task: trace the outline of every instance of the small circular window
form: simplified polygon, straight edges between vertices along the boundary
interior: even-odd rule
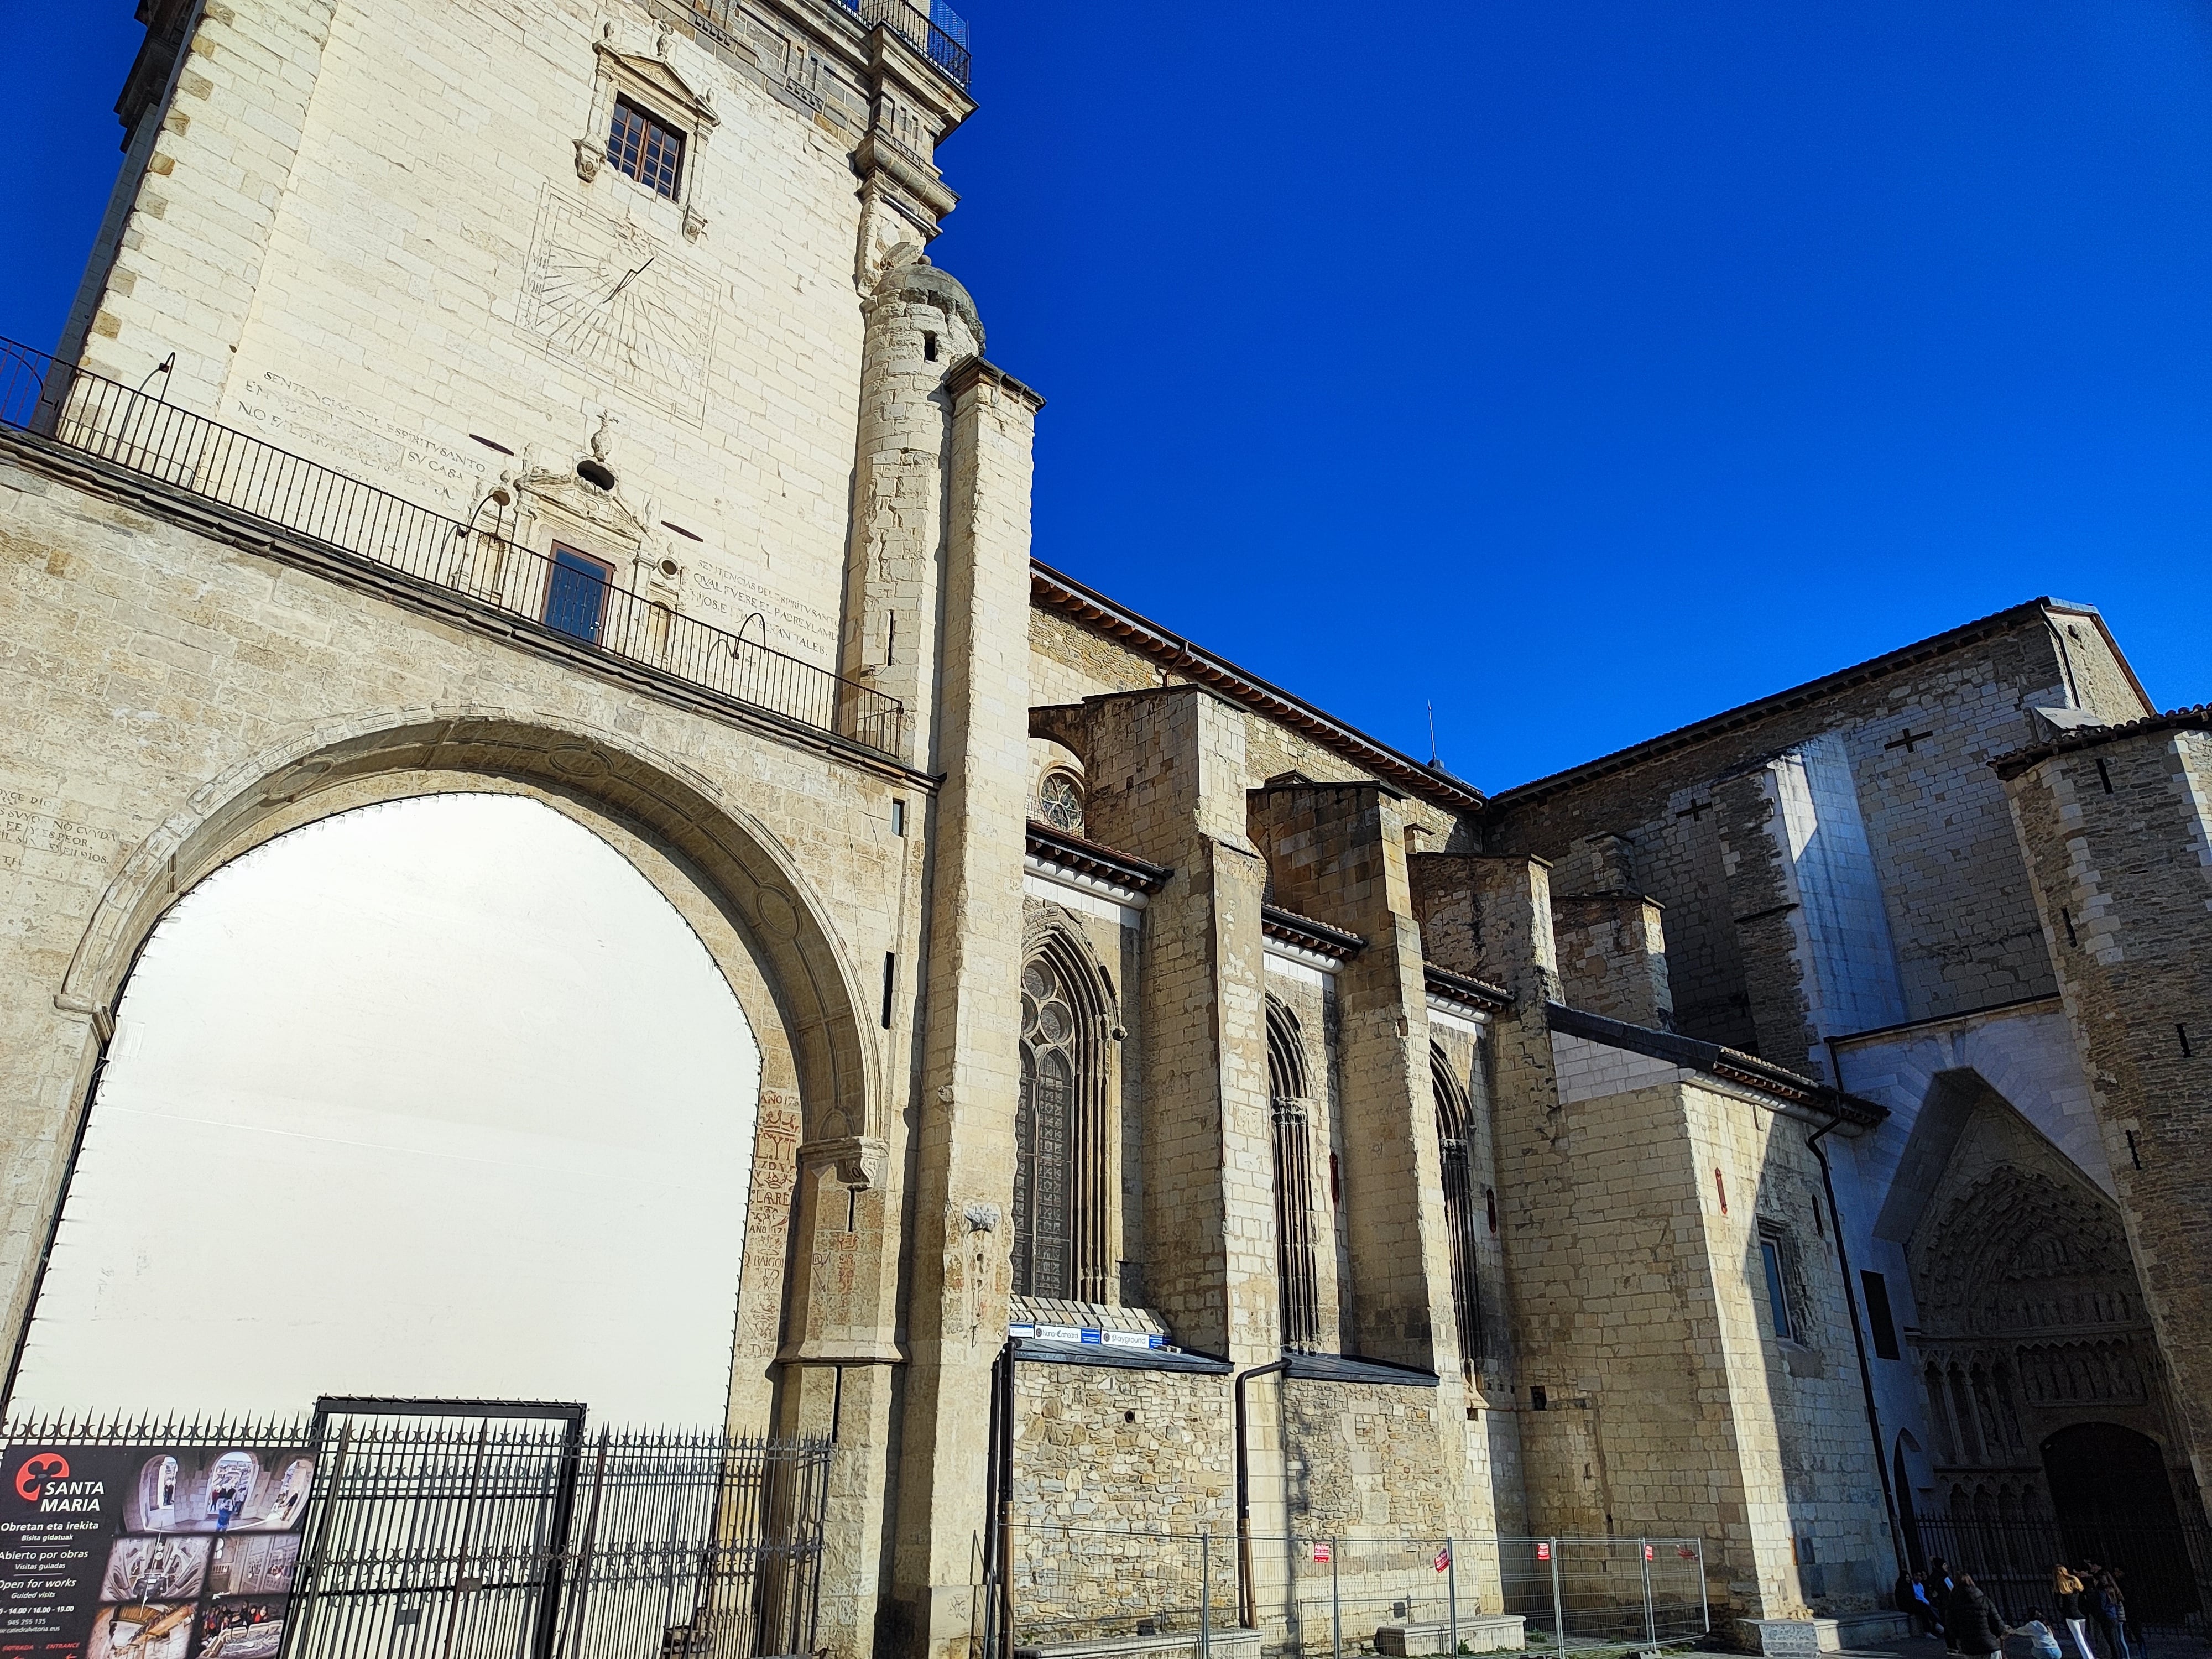
[[[1040,814],[1044,821],[1060,830],[1079,834],[1083,829],[1083,798],[1080,785],[1068,774],[1056,771],[1047,775],[1041,787],[1039,799]]]

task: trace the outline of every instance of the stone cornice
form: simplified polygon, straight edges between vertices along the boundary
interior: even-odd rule
[[[1149,896],[1162,890],[1173,871],[1149,863],[1033,818],[1026,823],[1026,856],[1052,868],[1084,877],[1134,893]]]
[[[1423,967],[1425,991],[1429,995],[1449,1003],[1486,1012],[1504,1011],[1511,1006],[1515,999],[1510,991],[1479,980],[1454,973],[1426,962]]]
[[[1014,399],[1026,403],[1032,415],[1043,408],[1046,401],[1042,396],[981,356],[966,358],[946,374],[944,383],[948,392],[956,398],[980,386],[989,385]]]
[[[2081,727],[2051,740],[2002,756],[1990,763],[2001,779],[2010,781],[2045,760],[2130,738],[2173,731],[2212,732],[2212,703],[2204,703],[2116,725]]]
[[[1368,941],[1362,936],[1272,905],[1264,905],[1261,913],[1263,937],[1336,964],[1346,961],[1364,949]]]
[[[1889,1116],[1888,1109],[1756,1057],[1711,1042],[1637,1025],[1551,1002],[1545,1009],[1550,1030],[1660,1060],[1747,1087],[1788,1106],[1831,1117],[1863,1129],[1878,1125]]]

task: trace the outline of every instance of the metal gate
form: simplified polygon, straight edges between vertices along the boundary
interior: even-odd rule
[[[4,1433],[25,1483],[39,1470],[105,1475],[116,1534],[85,1555],[87,1618],[118,1636],[185,1643],[196,1623],[203,1659],[751,1659],[812,1650],[831,1444],[686,1431],[586,1430],[583,1407],[568,1405],[327,1399],[310,1423],[52,1419],[12,1424]]]

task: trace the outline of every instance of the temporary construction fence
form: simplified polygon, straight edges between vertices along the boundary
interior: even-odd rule
[[[4,1468],[27,1500],[43,1470],[103,1477],[102,1510],[77,1604],[92,1637],[88,1650],[166,1656],[197,1627],[202,1659],[333,1659],[373,1653],[383,1659],[746,1659],[811,1650],[831,1446],[819,1440],[775,1441],[708,1432],[584,1429],[582,1407],[506,1402],[353,1401],[305,1421],[255,1423],[42,1420],[6,1429]],[[60,1561],[44,1570],[56,1593],[43,1598],[63,1622],[71,1612]],[[21,1565],[33,1518],[10,1535]]]
[[[1686,1645],[1711,1631],[1702,1541],[1693,1539],[1259,1534],[1015,1524],[1009,1528],[1006,1567],[1013,1653],[1112,1638],[1190,1635],[1200,1655],[1237,1632],[1255,1631],[1267,1652],[1305,1656],[1376,1652],[1378,1631],[1401,1626],[1406,1651],[1452,1653],[1520,1646],[1566,1652],[1601,1648]]]

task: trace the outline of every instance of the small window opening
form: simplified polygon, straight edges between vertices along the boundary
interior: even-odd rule
[[[1862,1270],[1861,1275],[1876,1358],[1894,1361],[1902,1358],[1885,1276],[1875,1270]]]
[[[1494,1189],[1486,1188],[1486,1195],[1488,1230],[1493,1236],[1498,1231],[1498,1208]]]
[[[681,180],[685,140],[684,134],[624,98],[617,98],[607,147],[608,157],[617,169],[671,200],[677,199]]]
[[[576,471],[579,477],[599,490],[610,492],[615,489],[617,481],[615,473],[602,462],[593,458],[586,458],[577,464]]]
[[[1540,1412],[1547,1410],[1548,1406],[1547,1395],[1545,1387],[1539,1385],[1532,1385],[1530,1391],[1532,1409]]]
[[[1783,1239],[1771,1233],[1764,1233],[1759,1242],[1775,1332],[1780,1340],[1795,1340],[1798,1334],[1791,1315],[1786,1280]]]
[[[925,361],[933,362],[939,360],[939,337],[933,331],[925,331],[922,336],[923,344],[923,354]]]
[[[1039,790],[1039,812],[1046,823],[1073,834],[1081,834],[1084,827],[1083,798],[1080,785],[1067,773],[1054,770],[1044,778]]]
[[[2104,793],[2110,794],[2115,793],[2106,761],[2100,757],[2095,763],[2096,769]]]
[[[890,804],[890,822],[892,833],[896,836],[903,837],[906,834],[907,805],[903,799],[895,799]]]

